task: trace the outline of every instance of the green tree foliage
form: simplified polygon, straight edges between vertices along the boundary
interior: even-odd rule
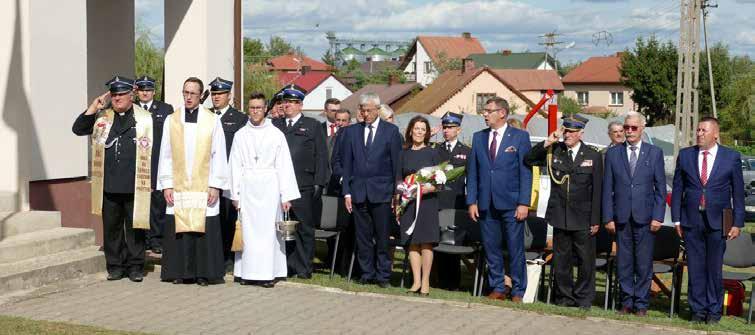
[[[255,39],[245,38],[243,43],[244,57],[244,64],[264,64],[271,58],[291,53],[296,53],[301,54],[300,48],[295,47],[281,37],[276,36],[272,36],[266,45],[259,39]]]
[[[156,79],[155,99],[162,100],[163,91],[164,57],[164,51],[156,47],[152,41],[153,36],[147,27],[142,24],[138,24],[136,29],[135,54],[135,75],[140,76],[147,75]]]
[[[278,92],[280,84],[275,74],[267,70],[264,66],[257,64],[250,64],[244,67],[244,92],[248,95],[254,92],[262,92],[269,100],[274,94]],[[245,111],[246,97],[242,101],[242,110]]]
[[[321,57],[322,62],[328,65],[332,68],[336,68],[337,64],[336,63],[336,58],[334,54],[332,53],[330,49],[328,49],[325,54]]]
[[[720,43],[710,48],[715,91],[717,100],[717,108],[720,109],[728,104],[727,97],[721,95],[722,90],[730,83],[734,74],[734,70],[732,61],[729,56],[728,47]],[[699,84],[698,86],[700,102],[699,109],[700,116],[713,116],[708,70],[707,56],[703,50],[700,56],[700,61]]]
[[[739,145],[744,145],[755,146],[755,93],[753,89],[755,86],[755,64],[746,56],[741,57],[735,57],[730,60],[732,76],[729,82],[725,84],[722,90],[717,92],[717,100],[721,102],[717,105],[721,106],[718,110],[722,133],[722,139],[725,144],[733,144],[733,140],[736,139]]]
[[[662,43],[653,36],[646,41],[642,38],[638,38],[634,49],[625,51],[622,55],[620,72],[622,79],[622,84],[633,90],[632,97],[633,101],[638,104],[639,108],[647,116],[649,125],[660,125],[673,122],[673,112],[676,98],[677,64],[677,51],[675,46],[669,41]]]
[[[566,96],[562,94],[560,94],[557,99],[558,105],[558,110],[565,115],[572,115],[581,112],[582,108],[576,100]]]
[[[458,58],[451,58],[446,55],[445,52],[440,52],[437,56],[437,61],[435,65],[434,63],[435,68],[439,75],[448,71],[455,70],[460,70],[462,66],[462,60]]]
[[[558,66],[558,72],[559,76],[563,77],[565,76],[575,68],[581,64],[581,62],[577,62],[566,64],[561,64],[559,61]]]

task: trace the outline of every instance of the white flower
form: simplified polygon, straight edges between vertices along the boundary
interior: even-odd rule
[[[424,178],[430,178],[431,174],[432,176],[432,172],[431,170],[427,168],[422,168],[424,169],[420,169],[419,174]]]
[[[445,172],[446,170],[447,172],[452,170],[454,167],[453,165],[449,164],[447,164],[445,168]]]
[[[447,178],[444,172],[440,170],[439,170],[435,172],[435,180],[437,184],[445,184],[447,180]]]

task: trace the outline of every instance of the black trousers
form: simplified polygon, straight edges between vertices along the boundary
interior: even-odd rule
[[[390,203],[372,203],[366,200],[366,202],[354,204],[353,209],[355,228],[357,253],[359,265],[362,271],[361,280],[375,280],[379,282],[389,282],[392,271],[392,265],[391,258],[388,252],[389,246],[390,227],[392,214]]]
[[[315,222],[314,217],[316,208],[315,204],[322,202],[321,196],[314,200],[314,191],[312,188],[300,189],[301,198],[292,201],[292,208],[289,213],[290,219],[299,221],[296,233],[296,240],[292,241],[286,243],[287,263],[289,270],[289,274],[305,275],[310,275],[313,270],[312,261],[313,263],[315,244]]]
[[[145,231],[140,229],[133,229],[133,217],[134,197],[133,193],[124,194],[104,192],[103,197],[102,211],[103,231],[103,245],[108,273],[122,273],[143,272],[145,259]]]
[[[225,262],[232,261],[234,258],[234,253],[231,252],[231,247],[235,230],[235,225],[238,215],[237,211],[233,205],[231,200],[221,196],[219,200],[220,204],[219,210],[220,212],[219,217],[222,240],[222,248]]]
[[[201,278],[207,279],[212,283],[222,283],[225,272],[222,254],[222,247],[220,225],[218,216],[212,216],[206,217],[204,233],[192,232],[176,233],[175,220],[175,215],[167,215],[163,253],[161,261],[161,281],[171,281],[177,279],[191,281]]]
[[[595,294],[595,239],[590,234],[590,230],[580,230],[574,231],[554,228],[553,234],[554,260],[553,258],[555,288],[554,293],[556,304],[573,307],[591,307]],[[577,278],[575,283],[573,277],[573,267],[577,267]]]
[[[165,228],[166,214],[166,202],[162,191],[154,191],[151,193],[150,216],[150,229],[146,234],[146,247],[150,249],[162,246],[163,233]]]

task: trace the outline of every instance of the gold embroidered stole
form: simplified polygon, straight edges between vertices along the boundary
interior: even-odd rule
[[[209,174],[213,131],[217,116],[202,106],[198,111],[197,127],[196,142],[192,168],[190,178],[186,172],[186,165],[184,129],[185,108],[180,108],[176,110],[170,124],[170,136],[174,193],[175,233],[188,232],[205,232],[205,225],[208,194]]]
[[[149,218],[151,190],[151,157],[153,141],[153,130],[151,114],[137,105],[133,105],[134,115],[136,122],[136,148],[134,204],[133,217],[133,228],[149,230],[150,226]],[[111,108],[100,112],[95,122],[91,139],[91,147],[93,155],[91,166],[91,208],[92,214],[101,216],[104,185],[104,166],[106,142],[112,127],[115,112]]]

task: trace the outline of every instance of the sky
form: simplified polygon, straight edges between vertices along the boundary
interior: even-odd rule
[[[543,0],[539,1],[519,0],[439,0],[435,1],[423,0],[311,0],[301,1],[243,0],[244,37],[267,41],[272,36],[278,36],[301,48],[310,57],[319,59],[329,47],[324,33],[333,30],[338,38],[375,39],[409,41],[419,35],[442,35],[459,36],[463,32],[469,32],[480,41],[488,52],[503,50],[522,51],[543,51],[541,34],[558,32],[557,41],[565,42],[559,46],[567,46],[574,42],[572,47],[557,51],[556,56],[564,65],[581,61],[593,56],[609,55],[633,47],[637,38],[653,36],[678,44],[679,34],[680,0]],[[711,8],[707,21],[709,45],[721,42],[728,45],[732,54],[755,56],[755,24],[750,20],[755,10],[755,0],[717,0],[718,8]],[[135,0],[137,23],[149,29],[157,45],[163,46],[163,0]],[[603,37],[596,43],[595,36]]]

